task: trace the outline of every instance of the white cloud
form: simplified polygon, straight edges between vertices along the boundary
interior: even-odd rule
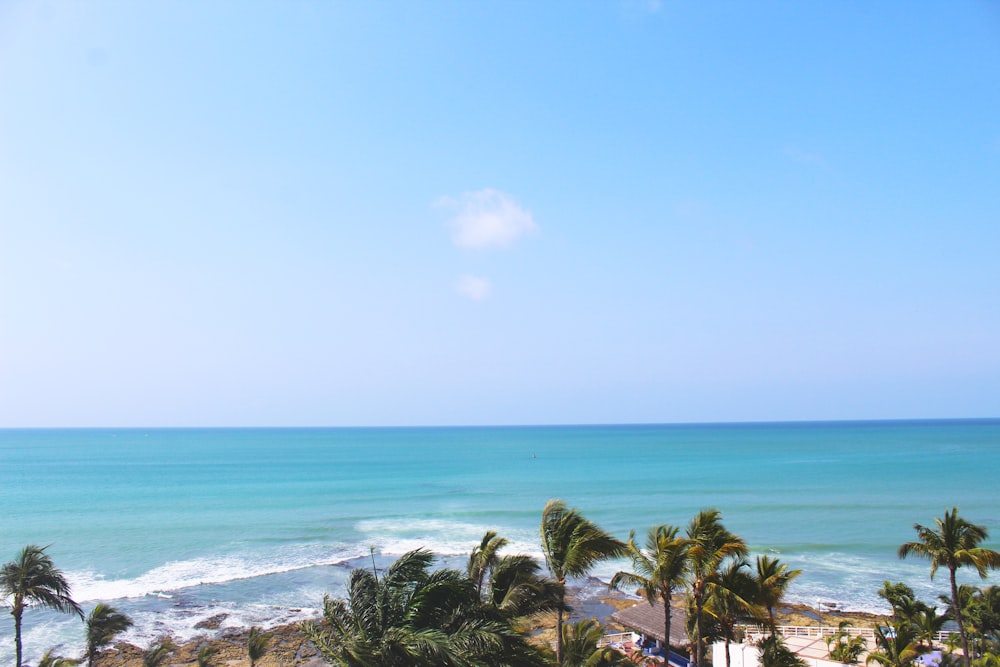
[[[475,301],[482,301],[486,299],[490,296],[492,285],[488,279],[467,274],[460,277],[454,288],[461,294]]]
[[[479,191],[463,193],[458,199],[448,197],[437,200],[436,205],[456,209],[456,215],[451,221],[454,243],[461,247],[476,249],[501,248],[507,247],[523,236],[537,230],[537,226],[531,213],[508,194],[488,188]]]

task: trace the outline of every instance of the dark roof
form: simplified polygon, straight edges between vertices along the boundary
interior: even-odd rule
[[[664,607],[662,602],[656,601],[652,605],[644,600],[634,606],[617,611],[610,618],[629,629],[664,642]],[[671,646],[680,646],[687,645],[689,641],[686,630],[686,614],[683,609],[672,607],[671,612]]]

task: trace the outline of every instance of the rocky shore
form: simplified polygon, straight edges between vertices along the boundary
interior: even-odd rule
[[[218,667],[245,667],[249,665],[247,653],[248,628],[219,630],[226,615],[219,615],[202,622],[198,627],[205,630],[205,636],[176,646],[164,663],[164,667],[196,667],[198,652],[207,645],[213,650],[212,664]],[[297,624],[277,626],[266,631],[270,638],[266,655],[257,663],[259,667],[323,667],[327,664],[315,648],[302,634]],[[778,624],[806,626],[835,626],[846,620],[856,627],[870,626],[878,619],[877,615],[860,612],[823,612],[804,605],[787,605],[777,610]],[[613,611],[642,602],[614,591],[596,598],[577,599],[576,606],[581,617],[596,617],[609,632],[622,631],[609,618]],[[143,667],[143,648],[122,642],[101,654],[96,663],[98,667]],[[543,616],[537,619],[530,631],[538,642],[553,642],[555,621],[554,615],[550,618]],[[677,604],[684,604],[680,598]]]

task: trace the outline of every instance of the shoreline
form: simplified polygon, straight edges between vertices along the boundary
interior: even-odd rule
[[[225,627],[224,623],[230,614],[218,613],[194,626],[206,632],[193,638],[176,642],[170,637],[175,646],[166,664],[172,667],[196,664],[198,650],[207,645],[213,649],[216,664],[235,666],[249,663],[245,650],[250,627]],[[607,591],[605,583],[591,576],[581,585],[571,587],[574,611],[569,620],[595,617],[607,634],[623,630],[609,618],[615,611],[644,603],[643,598],[613,590]],[[265,632],[270,638],[268,651],[258,663],[259,667],[323,667],[327,664],[319,653],[302,635],[298,622],[265,626]],[[791,603],[783,605],[776,610],[776,618],[781,625],[836,627],[842,620],[850,621],[855,628],[875,624],[881,615],[859,611],[825,612],[808,605]],[[97,667],[141,667],[144,648],[121,640],[100,654],[95,663]],[[547,642],[554,638],[554,621],[550,618],[540,617],[529,631],[536,641]],[[678,595],[673,606],[683,607],[684,595]]]

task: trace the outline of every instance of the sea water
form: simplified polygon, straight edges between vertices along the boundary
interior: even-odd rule
[[[294,622],[317,616],[324,592],[341,595],[350,567],[387,564],[400,554],[422,546],[440,555],[442,564],[459,567],[487,529],[510,539],[509,551],[539,555],[538,524],[546,500],[560,497],[621,539],[663,522],[682,526],[703,507],[720,508],[726,527],[745,538],[754,553],[774,556],[803,571],[787,594],[790,601],[834,600],[856,610],[885,611],[876,591],[884,580],[905,581],[927,602],[947,589],[947,577],[930,580],[926,561],[897,559],[897,546],[915,538],[914,523],[930,524],[954,505],[964,517],[991,530],[990,546],[1000,548],[1000,420],[824,423],[356,429],[152,429],[0,430],[0,559],[7,563],[26,544],[50,545],[47,552],[71,581],[73,596],[88,610],[101,600],[129,613],[137,624],[123,638],[142,645],[165,633],[185,640],[207,632],[198,625],[213,617],[225,627]],[[25,655],[32,662],[51,645],[70,655],[82,651],[83,624],[71,616],[31,609],[25,615]],[[12,621],[7,613],[0,620],[0,663],[13,656]],[[604,581],[627,562],[601,564],[593,574]]]

